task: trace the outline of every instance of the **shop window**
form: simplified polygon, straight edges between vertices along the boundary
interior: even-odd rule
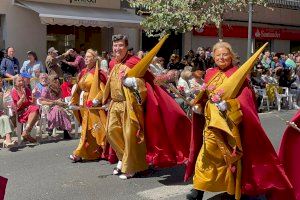
[[[100,51],[107,50],[108,47],[105,45],[103,45],[103,40],[108,38],[102,38],[102,32],[107,30],[107,28],[93,27],[62,26],[56,25],[47,25],[47,49],[53,46],[61,53],[65,52],[68,49],[74,47],[82,51],[84,51],[90,48]]]
[[[273,45],[271,40],[261,40],[255,39],[255,51],[256,51],[267,42],[269,43],[267,47],[266,46],[265,51],[269,50],[270,52],[272,48],[272,44]]]
[[[300,51],[300,41],[290,41],[290,52],[295,52]]]

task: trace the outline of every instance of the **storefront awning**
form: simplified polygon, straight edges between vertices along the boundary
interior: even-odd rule
[[[97,8],[92,7],[74,6],[53,4],[49,3],[44,3],[32,2],[17,0],[19,1],[15,1],[16,4],[27,8],[32,10],[38,13],[43,24],[56,25],[80,26],[93,27],[117,27],[136,28],[140,27],[140,23],[142,19],[142,17],[136,15],[128,12],[125,10]]]

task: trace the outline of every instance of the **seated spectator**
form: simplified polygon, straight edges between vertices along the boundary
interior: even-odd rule
[[[0,136],[5,139],[3,143],[3,147],[9,148],[15,145],[16,143],[16,141],[12,141],[11,136],[13,129],[11,122],[8,115],[7,114],[7,109],[6,111],[7,106],[4,101],[3,97],[2,84],[2,79],[0,79]]]
[[[191,80],[190,81],[191,88],[196,91],[200,89],[200,86],[204,83],[204,79],[203,79],[205,72],[200,70],[192,70],[192,74],[193,76]]]
[[[27,72],[23,72],[19,75],[23,78],[25,86],[29,88],[31,91],[31,80],[32,76]]]
[[[183,94],[185,95],[183,96],[189,97],[191,94],[191,88],[190,81],[192,77],[192,72],[189,70],[186,69],[182,71],[179,79],[177,85],[178,90]]]
[[[72,131],[71,123],[70,119],[63,107],[66,105],[62,99],[61,98],[62,92],[60,86],[59,77],[54,75],[55,76],[51,75],[50,77],[49,75],[49,84],[47,87],[43,88],[40,101],[41,104],[50,106],[50,110],[48,114],[47,113],[48,127],[48,132],[52,132],[53,128],[58,128],[64,131],[64,139],[71,139],[70,135],[68,134]]]
[[[280,87],[285,87],[290,88],[292,84],[296,79],[295,77],[292,77],[292,71],[293,70],[287,68],[283,69],[279,77],[279,81],[278,82]]]
[[[39,80],[39,81],[35,86],[32,91],[32,93],[35,98],[36,99],[37,99],[41,97],[42,89],[48,85],[48,75],[46,73],[42,73],[41,75],[40,73]]]
[[[28,51],[27,54],[28,58],[29,59],[23,62],[23,66],[21,68],[20,73],[26,72],[32,76],[32,77],[36,77],[36,73],[33,71],[39,71],[41,73],[45,73],[46,71],[46,70],[41,61],[38,60],[36,53],[32,51]]]
[[[25,129],[22,133],[22,138],[30,142],[37,142],[34,138],[30,136],[30,133],[33,127],[37,121],[39,117],[39,107],[33,104],[32,94],[30,89],[26,87],[25,86],[23,78],[19,75],[16,75],[14,79],[14,88],[12,89],[11,94],[17,113],[17,118],[20,123],[27,123]]]
[[[71,96],[71,92],[73,84],[72,83],[72,76],[69,74],[65,74],[64,77],[64,81],[62,85],[61,84],[62,97],[63,99],[67,97]]]
[[[154,57],[149,67],[150,67],[150,71],[155,75],[159,75],[166,72],[167,71],[163,68],[161,66],[158,62],[158,58],[156,57]]]

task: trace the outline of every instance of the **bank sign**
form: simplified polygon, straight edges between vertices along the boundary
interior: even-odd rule
[[[70,0],[70,4],[96,4],[97,2],[96,1],[98,0]]]

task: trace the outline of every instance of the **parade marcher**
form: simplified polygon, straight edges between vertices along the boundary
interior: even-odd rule
[[[78,83],[70,101],[70,105],[75,105],[84,108],[77,111],[73,111],[77,119],[82,126],[81,136],[79,144],[77,148],[69,158],[75,162],[86,160],[96,160],[102,158],[105,153],[106,144],[105,127],[107,120],[105,110],[101,109],[88,109],[92,106],[100,106],[101,108],[101,103],[103,94],[102,93],[104,89],[106,81],[106,77],[103,72],[99,69],[99,65],[98,56],[97,52],[91,49],[88,49],[85,56],[85,60],[86,68],[83,69],[79,75],[78,79]]]
[[[113,44],[114,58],[110,63],[110,75],[104,92],[103,103],[104,104],[111,100],[109,105],[107,131],[107,138],[113,149],[115,150],[119,160],[117,167],[114,169],[113,174],[118,175],[122,179],[127,179],[132,177],[137,173],[146,170],[149,164],[159,167],[167,167],[182,164],[187,160],[187,146],[190,140],[190,122],[185,114],[171,97],[161,88],[153,84],[153,77],[150,73],[146,73],[148,66],[166,38],[161,40],[142,60],[127,53],[128,41],[127,36],[119,34],[112,37]]]
[[[242,194],[251,196],[264,195],[269,199],[294,199],[292,192],[292,187],[287,177],[272,145],[265,133],[262,127],[257,114],[254,99],[253,92],[248,84],[247,75],[253,67],[255,61],[260,53],[266,45],[259,49],[244,65],[239,68],[232,65],[235,57],[230,44],[224,42],[220,42],[214,45],[213,51],[214,59],[217,67],[207,71],[204,81],[206,85],[193,102],[199,103],[193,108],[204,115],[200,115],[195,113],[193,117],[193,125],[192,138],[190,150],[190,157],[185,176],[185,181],[195,172],[193,179],[193,185],[194,189],[187,195],[187,199],[194,200],[202,199],[204,191],[217,192],[225,191],[228,195],[228,199],[240,199]]]
[[[7,179],[1,176],[0,177],[0,200],[4,200],[6,187],[7,181]]]
[[[6,50],[6,56],[2,59],[0,67],[0,75],[5,78],[13,78],[14,75],[19,74],[20,70],[19,66],[19,62],[17,58],[13,57],[15,56],[15,51],[13,47],[8,47]]]
[[[288,126],[283,135],[283,136],[280,147],[279,153],[279,157],[284,166],[286,173],[292,184],[294,188],[294,193],[296,197],[296,200],[300,200],[300,173],[299,169],[300,165],[299,155],[300,147],[300,111],[298,111],[293,118],[292,118],[290,122],[287,122]]]

